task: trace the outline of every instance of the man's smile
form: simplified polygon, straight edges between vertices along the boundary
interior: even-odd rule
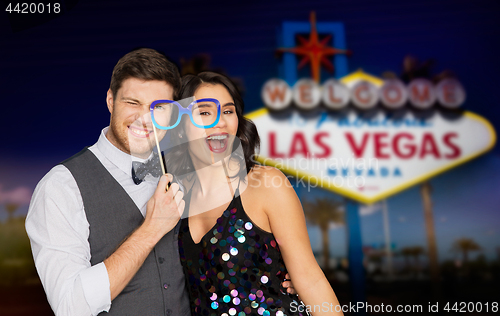
[[[133,136],[141,138],[145,138],[149,137],[149,133],[150,134],[153,132],[147,129],[146,128],[133,126],[131,125],[132,126],[128,126],[129,131]]]

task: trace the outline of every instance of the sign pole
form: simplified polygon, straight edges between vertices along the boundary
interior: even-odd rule
[[[366,303],[365,282],[365,273],[363,263],[363,256],[361,232],[359,209],[359,204],[349,199],[346,199],[346,213],[348,237],[348,251],[349,273],[349,277],[351,288],[351,292],[353,304],[359,302]],[[357,315],[366,315],[366,311],[363,309],[359,309]]]

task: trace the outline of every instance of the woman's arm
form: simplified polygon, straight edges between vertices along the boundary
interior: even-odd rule
[[[288,180],[282,172],[274,168],[265,167],[259,169],[260,175],[267,178],[259,190],[265,199],[264,211],[268,217],[271,229],[279,245],[286,266],[294,286],[304,303],[312,308],[316,307],[316,311],[312,310],[314,315],[343,315],[343,312],[335,312],[335,306],[339,304],[335,294],[321,269],[318,265],[311,248],[303,210],[300,201]]]

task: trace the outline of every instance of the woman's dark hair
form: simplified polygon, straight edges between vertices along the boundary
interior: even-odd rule
[[[260,139],[255,124],[251,121],[243,116],[244,107],[244,103],[242,98],[234,83],[230,79],[223,75],[212,72],[203,72],[197,75],[186,75],[182,77],[182,86],[179,95],[180,100],[187,98],[192,97],[197,89],[201,86],[207,84],[217,85],[218,84],[224,86],[234,100],[235,107],[238,120],[238,127],[236,135],[241,142],[243,150],[247,174],[256,164],[254,160],[255,151],[260,145]],[[171,140],[175,143],[174,138],[178,138],[178,133],[184,134],[184,125],[185,121],[190,119],[184,115],[178,127],[171,131]],[[176,173],[181,174],[192,171],[192,164],[190,161],[188,165],[183,163],[181,168],[178,163],[174,164],[178,166],[177,170],[171,170]],[[180,150],[176,152],[172,152],[168,155],[170,159],[174,159],[178,162],[185,159],[185,151]],[[233,150],[235,149],[233,145]]]

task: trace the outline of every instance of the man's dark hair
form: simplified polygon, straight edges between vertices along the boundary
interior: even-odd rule
[[[135,78],[145,80],[154,80],[163,81],[169,84],[173,87],[174,95],[175,100],[181,87],[181,79],[176,65],[169,61],[165,55],[153,49],[147,48],[141,48],[132,51],[123,56],[114,67],[111,79],[110,88],[113,94],[113,97],[116,97],[117,91],[121,88],[123,81],[129,78]]]

